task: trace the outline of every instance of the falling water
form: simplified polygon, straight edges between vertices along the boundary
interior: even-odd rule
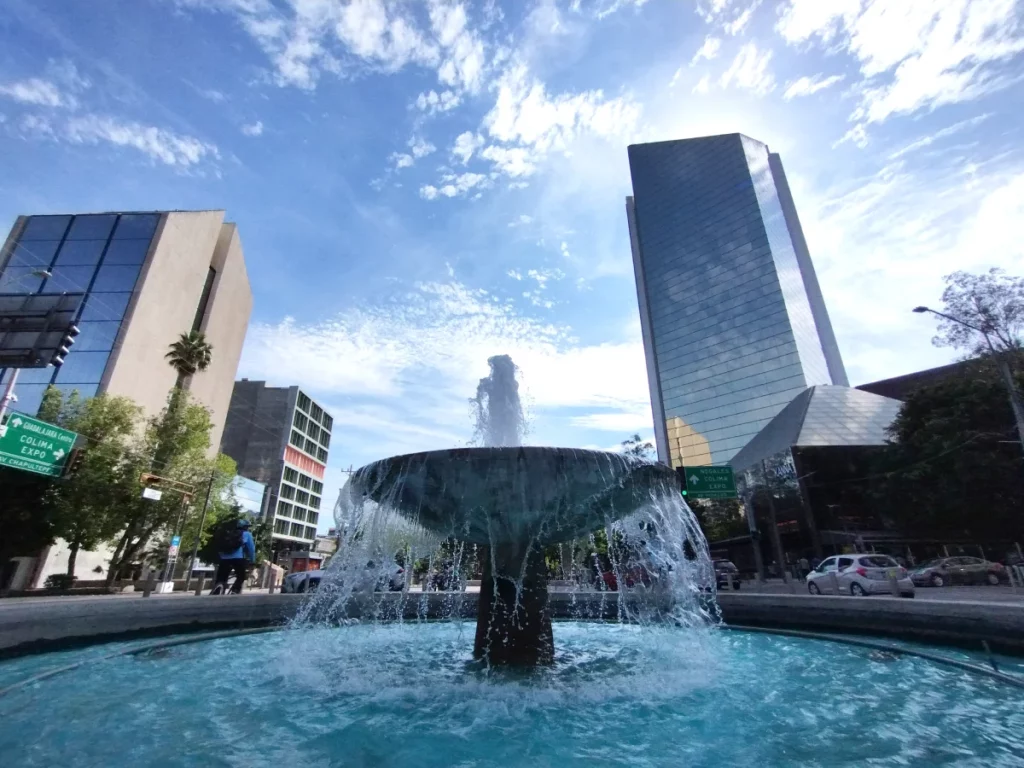
[[[490,374],[479,381],[475,398],[471,401],[474,405],[476,421],[475,433],[485,447],[509,447],[521,445],[525,430],[525,424],[519,394],[519,385],[516,379],[516,367],[509,355],[498,355],[489,358]]]
[[[521,595],[564,593],[557,599],[559,615],[566,615],[566,591],[580,618],[613,617],[640,625],[702,627],[718,622],[714,575],[707,544],[668,467],[606,452],[555,448],[519,447],[524,430],[515,366],[508,355],[490,357],[490,375],[480,381],[474,402],[477,436],[488,447],[426,452],[388,458],[368,465],[353,473],[340,495],[335,515],[343,541],[321,582],[319,594],[299,612],[298,623],[336,622],[354,614],[393,622],[421,618],[446,618],[456,621],[474,614],[479,595],[466,591],[466,581],[491,572],[482,585],[513,582],[516,616],[536,616],[536,611],[520,604]],[[547,586],[551,568],[572,585]],[[410,588],[413,578],[422,583],[422,591]],[[548,599],[535,602],[547,614]],[[405,570],[395,581],[396,562]]]

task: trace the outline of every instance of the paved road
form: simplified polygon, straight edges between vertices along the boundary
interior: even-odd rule
[[[916,599],[927,600],[1001,602],[1024,603],[1024,588],[1014,589],[1007,585],[994,586],[951,586],[939,588],[929,587],[916,587]],[[764,585],[756,586],[751,582],[744,582],[740,591],[759,593],[781,593],[806,594],[805,583],[798,581],[786,586],[781,580],[768,580]]]

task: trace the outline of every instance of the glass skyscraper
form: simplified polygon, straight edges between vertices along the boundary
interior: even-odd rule
[[[634,195],[626,203],[659,458],[672,466],[726,463],[805,387],[821,384],[849,384],[779,156],[757,141],[738,133],[719,136],[633,145],[628,150]]]

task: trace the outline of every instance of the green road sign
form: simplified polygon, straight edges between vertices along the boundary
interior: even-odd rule
[[[687,498],[722,499],[738,498],[733,471],[730,466],[698,466],[696,467],[681,467],[681,474],[684,479]]]
[[[17,413],[10,413],[6,422],[0,429],[0,465],[49,476],[59,476],[63,470],[64,464],[78,437],[76,433],[65,430],[40,420]]]

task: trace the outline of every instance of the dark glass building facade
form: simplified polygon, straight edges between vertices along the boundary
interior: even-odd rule
[[[739,133],[720,136],[636,145],[628,147],[633,189],[627,208],[659,458],[672,465],[725,464],[801,391],[812,385],[848,383],[780,158],[763,144]]]
[[[95,395],[101,382],[160,218],[158,213],[103,214],[43,216],[27,216],[24,226],[9,245],[9,257],[0,274],[0,293],[86,293],[77,324],[81,331],[63,366],[20,370],[17,387],[17,410],[28,413],[37,411],[46,387],[51,383],[66,391],[78,390],[83,398]],[[2,371],[0,377],[4,381],[11,372]],[[50,277],[39,276],[48,270]]]

